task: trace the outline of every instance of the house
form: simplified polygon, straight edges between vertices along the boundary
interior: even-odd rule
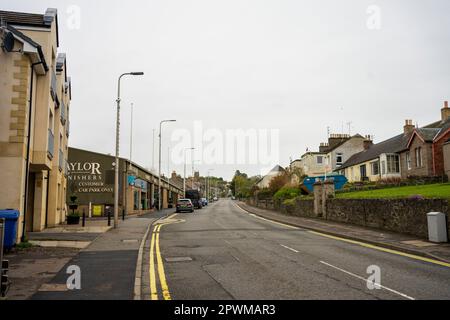
[[[302,155],[301,159],[292,162],[290,167],[303,169],[304,174],[310,177],[321,176],[325,174],[330,174],[337,169],[353,155],[369,148],[372,144],[372,140],[370,136],[363,137],[359,134],[353,135],[353,136],[345,134],[331,134],[328,139],[328,143],[320,143],[319,152],[308,152]]]
[[[364,181],[377,181],[381,179],[405,179],[412,176],[442,176],[444,173],[444,153],[443,146],[450,136],[450,110],[446,101],[441,111],[441,120],[421,128],[416,128],[413,124],[412,120],[406,120],[402,134],[397,135],[389,139],[369,147],[368,149],[353,156],[335,171],[345,175],[349,182]]]
[[[10,208],[20,211],[17,234],[19,240],[27,231],[40,231],[47,227],[55,226],[65,221],[67,212],[66,203],[68,139],[69,135],[69,115],[71,96],[71,81],[68,75],[66,55],[58,52],[59,42],[57,9],[47,9],[44,14],[38,14],[4,11],[0,11],[0,40],[3,46],[0,55],[0,138],[0,179],[7,187],[0,194],[0,208]]]
[[[300,168],[306,176],[316,176],[323,175],[325,171],[325,167],[326,163],[325,161],[326,157],[326,153],[320,152],[307,152],[301,156],[301,159],[296,160],[291,163],[291,168]]]
[[[328,146],[329,147],[324,149],[327,153],[326,157],[327,169],[327,174],[332,172],[341,167],[344,162],[348,160],[351,156],[355,154],[363,151],[369,148],[372,144],[372,140],[370,136],[364,137],[358,134],[357,134],[353,136],[347,135],[330,135]]]
[[[450,178],[450,139],[448,139],[446,143],[443,146],[444,164],[444,170],[446,175]]]
[[[401,168],[403,180],[409,177],[426,176],[442,176],[445,174],[444,161],[444,153],[443,146],[450,137],[450,109],[448,106],[448,101],[445,101],[441,113],[441,120],[422,128],[415,128],[407,144],[407,150],[400,153]]]
[[[286,172],[286,170],[280,166],[278,165],[277,165],[266,175],[259,180],[256,184],[256,186],[260,189],[264,189],[269,187],[270,183],[274,177],[275,177]]]

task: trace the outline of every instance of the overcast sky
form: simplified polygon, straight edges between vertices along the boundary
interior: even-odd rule
[[[145,71],[145,77],[124,79],[122,97],[121,156],[129,157],[130,102],[135,104],[134,161],[146,167],[152,166],[152,130],[158,128],[161,119],[178,119],[175,124],[166,124],[163,137],[163,172],[167,171],[167,146],[177,147],[176,141],[170,141],[175,130],[192,130],[194,121],[201,120],[204,129],[257,129],[279,130],[279,163],[287,167],[290,157],[297,158],[308,148],[314,151],[327,137],[327,126],[334,133],[348,133],[351,121],[351,133],[370,134],[379,142],[401,132],[405,118],[423,125],[438,120],[443,100],[450,100],[450,2],[446,0],[415,1],[409,0],[366,1],[362,0],[321,1],[281,0],[183,0],[71,1],[0,0],[2,10],[43,13],[47,7],[57,7],[59,13],[60,51],[67,53],[69,74],[72,78],[71,128],[70,145],[104,153],[114,153],[116,81],[120,73],[130,71]],[[196,164],[203,175],[211,168],[212,174],[230,179],[237,168],[252,174],[260,174],[265,165],[244,165]],[[184,166],[171,164],[169,168],[182,172]]]

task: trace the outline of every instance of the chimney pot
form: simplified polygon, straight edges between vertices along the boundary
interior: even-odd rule
[[[444,106],[441,110],[441,119],[443,123],[449,119],[450,119],[450,108],[448,106],[448,101],[444,101]]]

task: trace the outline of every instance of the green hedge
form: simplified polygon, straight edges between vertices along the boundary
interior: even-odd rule
[[[291,187],[284,187],[277,191],[273,197],[274,200],[278,200],[285,201],[283,200],[293,199],[297,197],[301,194],[301,192],[299,188]]]

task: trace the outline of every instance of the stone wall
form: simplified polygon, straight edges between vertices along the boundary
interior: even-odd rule
[[[427,213],[432,212],[443,212],[448,214],[449,210],[449,206],[447,200],[433,199],[418,200],[406,199],[329,199],[326,205],[326,220],[346,223],[369,227],[412,235],[424,238],[428,238],[427,219]],[[449,229],[450,225],[447,221]]]
[[[428,239],[427,217],[427,213],[432,212],[442,212],[447,214],[448,234],[450,240],[450,207],[447,200],[435,199],[425,199],[421,200],[407,199],[327,199],[324,212],[322,217],[318,217],[314,210],[314,200],[297,200],[290,204],[275,203],[271,200],[263,201],[258,201],[251,199],[248,204],[264,209],[274,209],[284,214],[294,216],[310,218],[315,218],[373,228],[416,236],[424,239]]]

